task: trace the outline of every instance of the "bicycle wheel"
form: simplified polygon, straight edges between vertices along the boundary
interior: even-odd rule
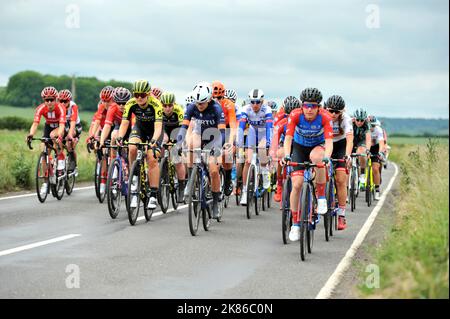
[[[247,201],[246,210],[247,218],[251,220],[251,217],[255,208],[255,182],[256,184],[255,177],[255,169],[254,165],[250,165],[248,172],[247,185]]]
[[[282,239],[284,244],[287,244],[289,241],[289,237],[288,237],[291,226],[292,226],[292,222],[290,206],[290,195],[292,184],[291,178],[292,177],[289,176],[288,175],[283,187],[282,200]]]
[[[261,174],[258,174],[258,176],[256,176],[256,167],[255,169],[255,173],[257,184],[255,198],[255,215],[257,215],[258,216],[263,209],[262,205],[263,201],[263,190],[264,192],[262,185],[263,185],[262,176]]]
[[[76,178],[74,171],[69,171],[69,167],[75,166],[75,160],[73,156],[73,153],[68,153],[66,157],[67,177],[65,185],[65,188],[67,195],[71,195],[72,192],[75,184]]]
[[[51,187],[52,192],[53,196],[59,200],[61,200],[63,198],[65,191],[65,189],[66,177],[58,177],[57,171],[55,168],[57,164],[53,167],[53,170],[52,170],[56,176],[55,178],[56,180],[55,184],[52,184]],[[67,170],[63,170],[65,171],[60,174],[67,174]]]
[[[198,171],[198,167],[194,165],[188,184],[188,210],[189,226],[190,232],[192,236],[196,236],[198,229],[201,213],[201,184],[200,177]]]
[[[101,161],[100,170],[100,177],[99,175],[100,184],[100,186],[102,182],[105,182],[106,184],[106,180],[104,179],[108,178],[104,176],[102,172],[104,169],[106,173],[108,170],[108,163],[109,157],[106,155],[104,155],[105,161]],[[106,191],[102,194],[100,191],[101,186],[100,188],[99,186],[99,196],[98,198],[100,203],[103,203],[106,198]]]
[[[154,211],[154,209],[150,209],[148,208],[148,204],[150,197],[148,196],[149,192],[149,187],[146,185],[142,186],[141,185],[141,190],[140,194],[141,198],[144,208],[144,216],[147,222],[150,221]],[[143,173],[141,174],[147,174],[145,173],[147,172]]]
[[[369,208],[370,207],[372,203],[371,188],[372,188],[370,175],[367,175],[366,185],[366,189],[365,193],[366,197],[366,201]],[[370,169],[369,172],[368,174],[370,174]]]
[[[300,259],[304,262],[307,249],[307,241],[306,234],[309,228],[308,221],[307,209],[308,205],[306,193],[308,191],[307,188],[309,185],[306,183],[304,183],[301,196],[300,229],[300,237],[299,241],[300,245]]]
[[[273,191],[271,191],[275,188],[271,187],[267,192],[267,196],[266,197],[267,201],[266,206],[267,208],[271,208],[272,195]]]
[[[50,163],[47,163],[47,159],[46,161],[47,156],[43,153],[41,153],[38,159],[37,165],[36,168],[36,190],[38,198],[38,200],[42,203],[44,203],[46,199],[49,192],[50,187],[49,180],[49,167]],[[45,192],[41,194],[41,190],[42,186],[45,182],[46,186],[47,184]],[[44,169],[44,165],[42,163],[46,163],[46,169]]]
[[[141,184],[140,178],[141,162],[139,161],[135,161],[132,166],[129,175],[128,187],[127,206],[126,204],[127,210],[128,218],[131,225],[135,225],[139,214],[140,204],[141,198],[140,194]],[[131,202],[134,196],[136,196],[137,202],[136,207],[131,207]]]
[[[335,204],[334,183],[334,177],[331,177],[327,185],[326,189],[326,193],[328,210],[327,212],[328,216],[327,227],[328,225],[328,236],[333,236],[333,226],[335,214],[334,212]]]
[[[120,209],[121,202],[122,196],[122,192],[121,188],[122,184],[119,178],[120,172],[120,159],[114,159],[109,168],[108,173],[106,188],[108,209],[109,214],[113,220],[118,216]]]
[[[169,164],[166,157],[161,160],[160,167],[160,178],[158,196],[158,201],[160,205],[161,209],[161,210],[164,214],[167,213],[168,207],[169,207],[170,197],[170,185],[169,168]]]
[[[357,180],[356,171],[353,167],[350,180],[350,191],[349,189],[350,195],[350,203],[352,213],[355,209],[356,205],[356,193],[355,184]]]

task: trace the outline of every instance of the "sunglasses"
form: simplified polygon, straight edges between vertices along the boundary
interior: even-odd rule
[[[70,101],[66,100],[60,100],[60,103],[67,103]]]
[[[262,102],[259,100],[255,100],[250,102],[252,103],[250,104],[259,104]]]
[[[126,102],[116,102],[117,105],[122,106],[126,105]]]
[[[165,108],[169,108],[173,107],[173,104],[163,104],[164,109]]]
[[[223,96],[217,96],[216,99],[220,100],[224,98]]]
[[[305,108],[310,109],[314,109],[318,107],[318,104],[310,103],[303,103],[302,107],[303,106]]]
[[[134,97],[137,98],[143,98],[147,97],[147,93],[134,93]]]
[[[357,122],[363,122],[366,120],[362,119],[356,119]]]
[[[333,114],[339,114],[343,111],[332,109],[328,109],[329,112]]]
[[[44,99],[45,102],[53,102],[56,100],[54,99]]]

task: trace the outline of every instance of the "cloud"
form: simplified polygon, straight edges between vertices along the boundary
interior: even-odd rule
[[[411,104],[418,105],[417,101],[427,101],[433,106],[425,109],[414,105],[414,112],[426,117],[431,109],[436,117],[448,115],[448,1],[363,1],[357,0],[337,1],[252,0],[186,1],[177,0],[129,1],[49,1],[11,1],[4,2],[0,16],[0,85],[5,85],[7,77],[18,71],[31,68],[44,73],[96,76],[102,79],[113,79],[132,81],[137,78],[147,78],[155,85],[183,94],[189,91],[197,81],[220,79],[228,86],[236,89],[242,99],[254,87],[264,88],[266,95],[278,100],[289,94],[298,95],[302,88],[314,85],[321,89],[325,96],[339,92],[352,104],[372,106],[383,116],[405,115],[411,111]],[[365,24],[369,14],[366,9],[373,2],[380,8],[380,29],[371,29]],[[71,15],[65,11],[68,4],[75,4],[80,12],[80,28],[67,28],[67,22]]]

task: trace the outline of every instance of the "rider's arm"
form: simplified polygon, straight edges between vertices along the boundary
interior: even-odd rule
[[[230,102],[232,101],[227,101],[226,107],[228,108],[228,115],[230,130],[229,140],[228,143],[232,145],[234,143],[237,131],[237,127],[236,112],[234,103]]]
[[[186,109],[185,113],[184,114],[184,118],[182,122],[180,130],[178,132],[177,139],[177,143],[180,147],[181,145],[181,144],[184,140],[186,135],[187,129],[190,128],[190,122],[192,117],[193,107],[196,107],[192,104],[189,104]]]
[[[130,101],[126,103],[122,116],[122,120],[119,129],[118,137],[123,138],[125,135],[129,127],[131,118],[133,112],[131,109],[131,108],[134,103],[131,99]]]
[[[221,136],[221,145],[223,146],[225,143],[225,131],[226,127],[224,113],[222,110],[220,106],[217,107],[216,116],[216,123],[220,123],[218,125],[218,129],[220,130]]]
[[[326,138],[325,141],[325,152],[324,156],[330,158],[333,152],[333,139],[331,138]]]
[[[244,137],[244,133],[248,119],[248,117],[247,113],[243,110],[242,110],[240,118],[238,133],[238,144],[241,148],[243,145]]]
[[[366,149],[369,150],[370,150],[371,146],[372,139],[371,138],[371,133],[369,129],[366,133]]]
[[[111,124],[107,124],[105,123],[104,127],[101,134],[100,141],[100,145],[104,145],[106,139],[109,135],[111,128]]]
[[[346,127],[345,131],[346,137],[346,151],[345,155],[349,158],[351,154],[353,149],[353,143],[354,137],[352,119],[349,117],[347,117],[346,122]]]
[[[268,112],[266,112],[265,116],[266,134],[266,141],[267,145],[270,145],[272,134],[273,122],[273,118],[272,113],[270,108],[267,108]]]
[[[328,112],[323,112],[322,115],[322,124],[324,129],[325,147],[325,152],[324,156],[330,158],[333,152],[333,126],[331,117]]]
[[[162,133],[163,115],[163,110],[161,102],[155,98],[154,103],[155,118],[154,127],[154,133],[152,139],[152,140],[157,141],[160,139]]]
[[[66,117],[66,113],[65,108],[59,104],[55,107],[58,108],[59,118],[59,123],[58,136],[62,137],[60,138],[64,137],[65,131]]]
[[[32,126],[30,128],[29,135],[33,135],[34,136],[37,130],[38,126],[39,125],[42,114],[42,109],[43,111],[44,106],[40,105],[36,110],[34,117]]]
[[[301,113],[301,109],[297,109],[292,112],[289,116],[288,121],[286,134],[284,142],[284,152],[285,156],[289,156],[291,153],[292,141],[294,137],[295,131],[298,124]]]
[[[72,137],[76,136],[75,135],[75,130],[76,122],[78,118],[78,106],[75,104],[73,104],[72,107],[72,112],[70,120],[70,126],[68,135]]]

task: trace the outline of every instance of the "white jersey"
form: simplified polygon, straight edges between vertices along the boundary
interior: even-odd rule
[[[241,116],[240,114],[241,121],[245,121],[249,123],[249,125],[254,127],[255,128],[265,128],[267,120],[271,120],[272,118],[272,113],[271,109],[267,104],[263,104],[258,112],[254,111],[251,104],[246,104],[248,105],[243,106],[241,110]]]
[[[70,101],[69,106],[66,110],[66,121],[70,123],[72,114],[73,112],[73,108],[74,104],[76,107],[76,103],[74,101]],[[80,121],[79,112],[76,121],[76,125],[79,125],[80,123]]]
[[[372,146],[379,144],[380,141],[384,141],[384,137],[383,130],[380,126],[375,126],[371,129],[371,133],[372,143],[371,141]]]
[[[348,135],[353,133],[353,128],[352,119],[347,113],[343,113],[342,116],[342,121],[340,127],[339,124],[339,120],[333,121],[333,142],[337,142],[342,140],[346,138]],[[342,130],[342,134],[340,133],[340,129]]]

